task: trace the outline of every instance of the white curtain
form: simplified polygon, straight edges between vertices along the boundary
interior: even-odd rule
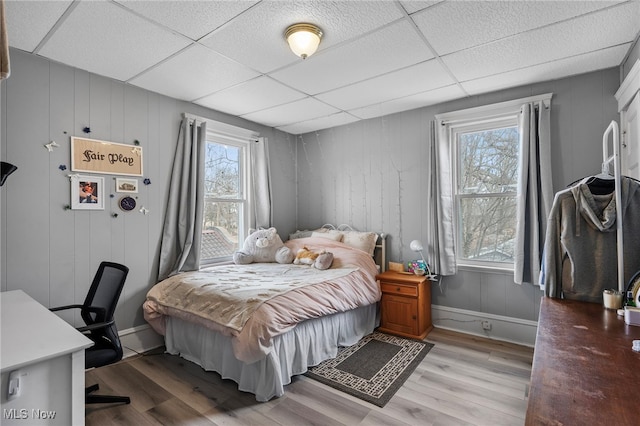
[[[190,271],[199,269],[201,240],[203,223],[204,161],[206,137],[206,123],[198,123],[195,119],[183,118],[179,132],[172,173],[168,200],[165,216],[160,255],[158,281],[162,280],[180,271]]]
[[[269,167],[268,140],[265,138],[259,138],[254,144],[251,151],[251,155],[253,178],[254,204],[254,218],[252,225],[256,229],[273,227],[273,219],[271,177]]]
[[[519,121],[520,142],[518,187],[517,196],[517,218],[515,244],[514,280],[518,284],[525,282],[537,284],[539,280],[542,254],[546,230],[546,224],[553,200],[550,143],[550,104],[546,107],[542,101],[522,105]]]
[[[429,258],[432,264],[433,272],[442,275],[453,275],[457,272],[455,242],[455,235],[453,215],[453,195],[450,179],[442,179],[441,176],[451,176],[451,155],[448,142],[447,127],[437,121],[432,121],[430,134],[431,154],[431,160],[430,164],[432,172],[429,187],[429,193],[428,197],[432,212],[429,224],[428,246]]]

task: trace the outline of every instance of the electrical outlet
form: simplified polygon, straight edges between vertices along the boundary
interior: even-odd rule
[[[483,320],[485,321],[482,321],[482,329],[486,331],[491,330],[492,326],[491,322],[487,320]]]

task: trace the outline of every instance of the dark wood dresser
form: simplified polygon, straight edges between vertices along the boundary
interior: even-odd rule
[[[535,349],[525,425],[640,425],[640,353],[632,351],[632,341],[640,339],[640,327],[625,324],[624,318],[612,310],[605,309],[601,304],[555,299],[542,297]]]

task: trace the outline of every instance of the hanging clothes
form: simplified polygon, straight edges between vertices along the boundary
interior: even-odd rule
[[[614,190],[607,193],[602,182],[595,182],[592,188],[585,180],[556,194],[548,220],[540,282],[546,296],[602,303],[602,290],[610,288],[617,289],[617,266],[616,203]],[[626,283],[640,268],[640,184],[633,179],[621,177],[621,194],[623,218],[624,260],[624,274]]]

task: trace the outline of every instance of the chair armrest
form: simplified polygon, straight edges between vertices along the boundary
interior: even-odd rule
[[[49,310],[53,312],[62,310],[71,309],[84,309],[90,312],[95,313],[103,314],[105,313],[105,309],[104,308],[91,306],[86,307],[83,305],[76,304],[74,305],[69,305],[58,307],[50,308]]]
[[[88,311],[93,313],[104,314],[105,314],[106,310],[105,308],[99,307],[89,306],[87,307],[83,307]]]
[[[84,306],[82,305],[75,304],[73,305],[67,305],[58,307],[50,308],[49,310],[53,312],[62,310],[71,309],[80,309]]]
[[[80,332],[91,331],[97,329],[105,328],[115,323],[115,322],[116,321],[112,320],[107,322],[95,323],[90,325],[77,328],[75,329]]]

